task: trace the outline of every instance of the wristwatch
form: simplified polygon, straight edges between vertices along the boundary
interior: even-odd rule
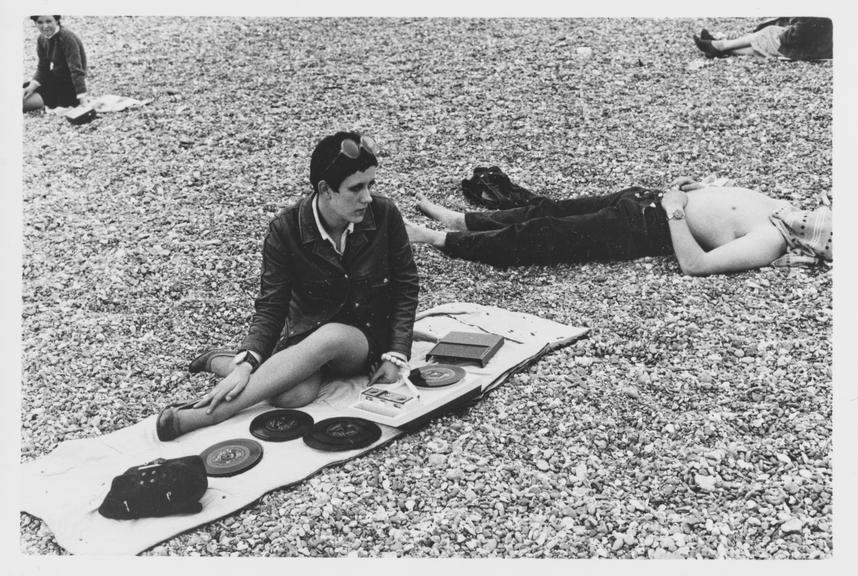
[[[246,350],[241,350],[234,356],[233,361],[236,366],[244,362],[250,363],[251,367],[251,373],[256,371],[255,370],[259,367],[260,363],[254,355],[250,351]]]
[[[681,208],[677,208],[668,213],[668,220],[681,220],[685,218],[685,211]]]

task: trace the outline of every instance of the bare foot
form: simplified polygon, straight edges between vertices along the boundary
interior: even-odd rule
[[[446,241],[446,233],[429,229],[425,227],[414,224],[405,218],[404,222],[408,238],[411,243],[424,243],[429,244],[438,248],[443,248]]]
[[[415,194],[417,199],[417,207],[425,214],[431,218],[442,223],[447,228],[453,230],[466,230],[464,213],[454,211],[429,201],[419,192]]]

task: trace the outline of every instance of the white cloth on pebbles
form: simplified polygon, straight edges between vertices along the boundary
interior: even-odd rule
[[[298,441],[276,443],[264,442],[264,454],[259,464],[238,476],[209,478],[209,486],[201,501],[203,508],[200,513],[121,521],[104,518],[96,511],[111,485],[112,478],[130,467],[157,459],[197,454],[216,442],[233,438],[250,437],[249,424],[254,417],[271,408],[261,403],[218,425],[192,432],[168,443],[159,442],[155,434],[155,415],[134,425],[103,436],[63,442],[49,455],[21,465],[21,509],[43,519],[53,532],[59,545],[74,554],[137,554],[177,534],[232,513],[275,489],[299,482],[323,468],[351,459],[388,442],[403,434],[401,430],[381,424],[382,436],[371,447],[343,452],[326,452],[315,450]],[[509,375],[550,350],[567,344],[585,335],[588,329],[568,326],[530,315],[473,304],[454,303],[437,307],[418,315],[416,326],[425,332],[442,336],[450,331],[471,331],[477,328],[509,338],[485,368],[467,367],[468,373],[480,379],[483,393],[502,383]],[[318,399],[302,409],[317,421],[339,415],[356,401],[368,378],[360,377],[334,382],[324,387]],[[412,361],[424,358],[434,343],[419,340],[412,347]]]

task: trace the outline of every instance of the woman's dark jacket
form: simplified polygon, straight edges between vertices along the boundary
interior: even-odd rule
[[[87,66],[86,55],[83,45],[76,35],[62,26],[49,40],[40,34],[37,40],[38,65],[33,79],[45,86],[53,84],[72,84],[76,94],[82,94],[87,92],[86,81]]]
[[[241,348],[252,350],[267,358],[280,338],[298,336],[330,321],[343,311],[382,348],[379,352],[397,351],[410,358],[414,322],[418,299],[418,273],[401,215],[392,200],[374,194],[364,219],[354,225],[354,231],[349,235],[344,255],[340,257],[329,242],[321,237],[314,218],[311,196],[305,197],[272,220],[264,244],[260,288],[249,330]]]

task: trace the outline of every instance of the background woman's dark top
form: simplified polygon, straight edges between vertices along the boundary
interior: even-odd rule
[[[79,38],[72,32],[62,26],[49,40],[40,35],[37,41],[38,64],[34,79],[42,85],[37,90],[48,108],[59,107],[77,106],[78,102],[77,95],[87,93],[86,80],[87,66],[85,50]]]

